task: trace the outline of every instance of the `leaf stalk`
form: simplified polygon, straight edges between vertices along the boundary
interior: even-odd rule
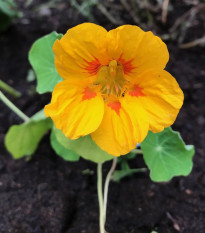
[[[27,122],[31,119],[26,115],[18,108],[3,94],[0,90],[0,101],[1,99],[4,104],[5,104],[15,113],[25,122]]]

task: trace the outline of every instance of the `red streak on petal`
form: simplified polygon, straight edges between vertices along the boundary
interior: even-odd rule
[[[101,66],[101,65],[98,59],[94,57],[94,60],[90,61],[91,62],[84,60],[87,64],[88,65],[83,68],[83,69],[87,71],[88,73],[92,75],[96,75],[98,72]]]
[[[132,70],[136,68],[132,63],[134,59],[131,59],[127,61],[122,58],[122,53],[120,57],[118,60],[118,61],[122,63],[124,72],[124,74],[128,74],[132,72]]]
[[[137,85],[134,85],[133,89],[131,89],[133,90],[129,92],[129,95],[137,97],[142,96],[147,96],[142,92],[143,88],[141,88]]]
[[[119,102],[110,102],[109,104],[108,102],[108,107],[109,107],[113,110],[119,115],[120,115],[121,103]]]
[[[83,94],[82,100],[88,100],[93,98],[97,96],[97,93],[92,91],[92,90],[89,89],[89,87],[86,87],[84,91],[84,96]]]

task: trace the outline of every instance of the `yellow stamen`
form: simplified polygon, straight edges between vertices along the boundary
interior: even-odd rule
[[[117,65],[118,67],[117,62],[116,60],[112,60],[109,64],[109,71],[110,75],[114,77],[115,76],[117,71]]]
[[[123,68],[121,63],[115,60],[113,60],[106,66],[102,66],[99,71],[98,74],[97,79],[95,83],[101,86],[101,93],[103,94],[120,96],[121,95],[121,91],[123,87],[126,82],[124,75]]]

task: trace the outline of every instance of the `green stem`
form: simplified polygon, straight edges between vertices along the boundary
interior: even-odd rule
[[[21,95],[21,93],[16,90],[1,80],[0,81],[0,88],[2,89],[14,97],[20,97]]]
[[[23,120],[26,122],[30,120],[30,118],[24,114],[21,110],[14,105],[0,90],[0,100],[2,100],[2,102],[3,102],[14,112]]]
[[[105,233],[104,224],[104,208],[102,186],[102,163],[98,163],[97,168],[97,189],[98,193],[99,209],[100,214],[99,218],[100,232],[101,233]]]
[[[132,152],[139,154],[143,154],[143,151],[140,149],[133,149]]]
[[[111,178],[112,175],[115,170],[117,163],[117,158],[116,156],[113,160],[112,166],[111,167],[108,173],[105,181],[104,190],[104,224],[106,223],[106,219],[107,205],[107,201],[108,195],[109,185]]]

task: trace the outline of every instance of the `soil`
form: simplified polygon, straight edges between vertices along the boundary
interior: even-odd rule
[[[106,228],[109,233],[150,233],[155,230],[159,233],[205,233],[205,172],[204,168],[205,160],[205,107],[204,103],[205,97],[204,91],[205,85],[205,47],[195,47],[185,50],[179,49],[175,41],[169,41],[168,46],[170,53],[170,60],[166,69],[176,78],[185,94],[185,101],[182,109],[173,127],[181,132],[183,138],[187,144],[194,144],[196,151],[193,170],[188,177],[177,177],[166,183],[155,183],[150,180],[148,172],[123,179],[120,183],[111,182],[108,202],[107,221]],[[36,152],[30,161],[23,159],[15,161],[6,150],[3,143],[5,134],[11,125],[23,122],[4,105],[0,102],[0,229],[0,233],[98,233],[98,208],[96,184],[96,165],[83,159],[76,163],[66,162],[56,155],[49,145],[49,134],[45,135]],[[0,35],[0,78],[22,93],[22,97],[17,100],[7,95],[20,109],[30,116],[42,108],[50,99],[50,94],[39,95],[34,92],[35,82],[28,82],[26,78],[30,66],[27,58],[28,52],[33,42],[38,38],[54,30],[64,33],[68,28],[88,20],[64,3],[59,3],[58,7],[40,11],[37,7],[45,1],[36,1],[27,7],[24,1],[18,1],[19,8],[23,11],[24,17],[18,20],[5,32]],[[189,7],[176,3],[176,10],[168,18],[167,27],[157,23],[157,32],[168,32],[168,28],[182,13],[188,11]],[[196,39],[195,35],[203,31],[205,23],[198,23],[187,35],[185,40]],[[102,17],[100,12],[95,11],[95,17],[101,25],[108,29],[116,27],[106,19]],[[145,165],[140,156],[130,162],[133,167],[144,167]],[[95,173],[85,175],[81,174],[84,169],[89,169]],[[128,23],[134,23],[124,12],[123,18]],[[110,163],[105,163],[104,168],[104,175],[108,171]]]

